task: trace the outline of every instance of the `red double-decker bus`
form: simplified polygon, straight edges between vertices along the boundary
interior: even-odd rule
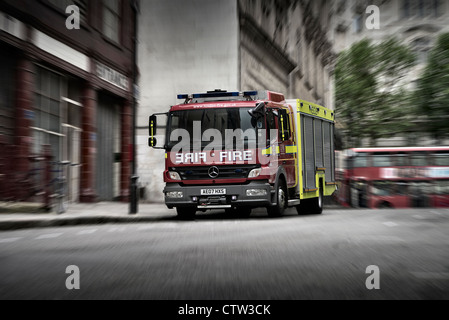
[[[449,147],[397,147],[393,148],[357,148],[336,152],[336,177],[339,182],[339,191],[335,196],[339,203],[346,206],[372,208],[400,208],[423,207],[449,207]]]

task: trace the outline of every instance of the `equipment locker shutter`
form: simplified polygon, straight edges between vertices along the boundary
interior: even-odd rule
[[[324,145],[324,165],[326,169],[325,174],[325,178],[326,182],[333,182],[333,164],[332,166],[333,160],[332,143],[333,135],[331,135],[331,124],[328,122],[323,122]]]
[[[315,142],[316,160],[316,166],[318,167],[322,167],[324,166],[323,155],[323,145],[322,124],[322,120],[316,119],[314,119]]]
[[[304,156],[305,162],[305,185],[304,183],[306,189],[312,189],[316,188],[315,173],[315,160],[314,139],[313,118],[305,116],[304,119],[304,129],[305,151],[305,158]]]
[[[334,182],[335,182],[335,155],[334,136],[334,123],[330,124],[330,142],[331,146],[330,150],[331,168],[331,181]]]

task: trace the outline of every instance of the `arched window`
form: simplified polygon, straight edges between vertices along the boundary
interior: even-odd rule
[[[425,37],[415,39],[412,43],[412,49],[414,52],[416,56],[418,64],[419,63],[426,63],[428,58],[431,47],[431,44],[429,39]]]

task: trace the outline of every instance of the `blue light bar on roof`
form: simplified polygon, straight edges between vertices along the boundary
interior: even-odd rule
[[[239,92],[208,92],[210,93],[205,93],[193,94],[193,98],[195,99],[200,98],[209,98],[226,97],[232,97],[236,96],[237,97],[239,96]]]
[[[215,90],[217,91],[211,91],[206,93],[188,94],[178,94],[176,98],[186,100],[191,99],[210,98],[231,97],[241,97],[258,96],[259,92],[255,91],[233,92],[219,91]]]
[[[243,91],[243,96],[256,96],[258,93],[258,91],[245,91],[244,93]]]

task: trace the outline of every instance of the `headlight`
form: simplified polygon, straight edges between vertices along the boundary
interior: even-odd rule
[[[246,192],[246,196],[250,197],[253,196],[266,196],[267,194],[267,190],[265,189],[247,189]]]
[[[181,179],[180,175],[176,172],[172,171],[169,171],[168,174],[170,179],[175,180],[181,180]]]
[[[183,198],[183,192],[179,191],[174,191],[176,192],[167,192],[166,195],[167,198]]]
[[[255,178],[259,176],[262,170],[261,168],[259,168],[251,170],[248,176],[248,178]]]

